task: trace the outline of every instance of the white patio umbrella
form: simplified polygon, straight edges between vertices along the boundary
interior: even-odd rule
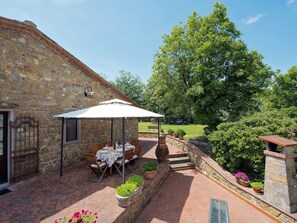
[[[61,114],[53,116],[58,118],[62,118],[62,124],[61,151],[60,172],[60,176],[62,176],[63,152],[63,146],[64,118],[75,118],[79,119],[86,118],[92,118],[103,119],[112,118],[110,119],[117,118],[122,118],[122,135],[123,155],[125,150],[125,118],[151,117],[155,117],[159,118],[164,116],[132,105],[128,102],[118,99],[114,99],[112,100],[106,101],[99,103],[99,105],[87,108]],[[125,168],[123,164],[123,184],[125,181]],[[158,132],[158,138],[159,134],[160,126]],[[160,124],[158,120],[158,126]],[[125,157],[122,158],[125,159]]]

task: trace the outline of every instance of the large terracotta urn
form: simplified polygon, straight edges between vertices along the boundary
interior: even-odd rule
[[[167,146],[166,143],[165,136],[160,136],[159,144],[157,146],[155,152],[155,154],[157,158],[159,163],[162,162],[166,162],[169,155],[169,151]]]

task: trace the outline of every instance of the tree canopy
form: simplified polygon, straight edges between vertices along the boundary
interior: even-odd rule
[[[265,159],[263,151],[265,148],[265,142],[259,139],[259,136],[268,135],[279,135],[291,139],[296,139],[297,129],[297,107],[291,107],[279,110],[255,113],[251,116],[245,117],[236,122],[231,122],[221,123],[217,128],[209,137],[212,148],[212,154],[217,162],[227,170],[233,173],[237,171],[243,171],[252,177],[264,180]]]
[[[169,35],[163,35],[163,44],[155,55],[153,69],[153,74],[148,81],[146,93],[146,100],[150,101],[148,108],[156,111],[165,113],[165,115],[191,116],[197,122],[214,127],[220,122],[229,120],[238,120],[240,116],[256,108],[255,95],[267,86],[267,81],[272,75],[270,68],[263,64],[263,57],[255,51],[249,51],[245,43],[240,39],[241,34],[227,16],[227,10],[221,3],[215,3],[212,13],[208,16],[202,17],[195,12],[190,16],[185,24],[179,24],[174,27]]]
[[[285,75],[281,74],[276,75],[274,85],[273,83],[272,101],[274,106],[278,108],[281,108],[293,106],[297,106],[297,66],[292,66]]]
[[[144,97],[143,93],[144,95],[145,86],[141,81],[140,77],[137,75],[132,75],[131,72],[123,71],[119,71],[120,74],[117,78],[116,76],[115,82],[111,82],[111,84],[112,84],[121,91],[127,96],[135,102],[139,104],[139,105],[143,105],[144,101],[143,97]]]

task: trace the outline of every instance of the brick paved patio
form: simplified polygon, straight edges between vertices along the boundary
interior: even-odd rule
[[[125,210],[118,206],[115,197],[115,189],[121,182],[121,177],[117,174],[105,178],[98,184],[86,181],[89,171],[85,163],[81,163],[73,167],[65,168],[63,178],[56,172],[50,175],[37,178],[12,187],[13,192],[0,196],[0,222],[3,223],[9,222],[16,223],[54,222],[54,220],[61,216],[70,215],[75,211],[83,209],[89,209],[97,212],[99,216],[99,222],[111,222]],[[175,223],[180,222],[207,222],[209,209],[209,200],[214,197],[228,201],[231,222],[261,222],[266,223],[274,221],[261,212],[218,185],[197,171],[188,170],[179,172],[172,172],[136,220],[136,222],[171,222]],[[155,160],[154,149],[156,143],[156,139],[142,139],[143,148],[141,153],[143,162],[153,158]],[[181,152],[174,147],[168,144],[170,153],[178,153]],[[141,169],[132,171],[141,175]]]

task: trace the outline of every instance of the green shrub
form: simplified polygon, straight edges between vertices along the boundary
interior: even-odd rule
[[[265,189],[264,188],[264,184],[261,182],[253,182],[249,184],[254,188],[261,190]]]
[[[130,176],[128,179],[127,177],[126,183],[132,183],[136,185],[138,187],[144,185],[144,181],[143,177],[142,177],[138,175],[134,175]]]
[[[170,129],[167,130],[168,134],[173,134],[174,132],[174,130]]]
[[[176,132],[177,136],[182,136],[186,135],[186,132],[182,129],[178,129]]]
[[[265,159],[263,151],[265,150],[265,142],[259,139],[259,136],[268,135],[279,135],[286,138],[293,139],[297,134],[297,118],[293,118],[296,110],[297,113],[297,108],[296,108],[285,109],[261,113],[256,113],[251,116],[242,118],[242,119],[236,122],[223,123],[218,125],[217,130],[212,133],[209,138],[212,148],[212,155],[219,164],[224,168],[233,173],[239,170],[241,170],[248,174],[252,179],[263,180],[264,176]]]
[[[134,191],[135,191],[137,187],[136,184],[132,183],[127,183],[123,184],[117,187],[116,190],[117,195],[118,195],[122,197],[126,197],[132,195]]]
[[[208,142],[208,139],[206,135],[202,135],[200,136],[196,136],[190,139],[191,140],[195,140],[201,142]]]
[[[162,127],[160,131],[162,133],[164,133],[164,129]]]
[[[143,164],[143,166],[142,166],[144,171],[152,171],[157,169],[157,162],[155,161],[150,161],[148,162]]]

